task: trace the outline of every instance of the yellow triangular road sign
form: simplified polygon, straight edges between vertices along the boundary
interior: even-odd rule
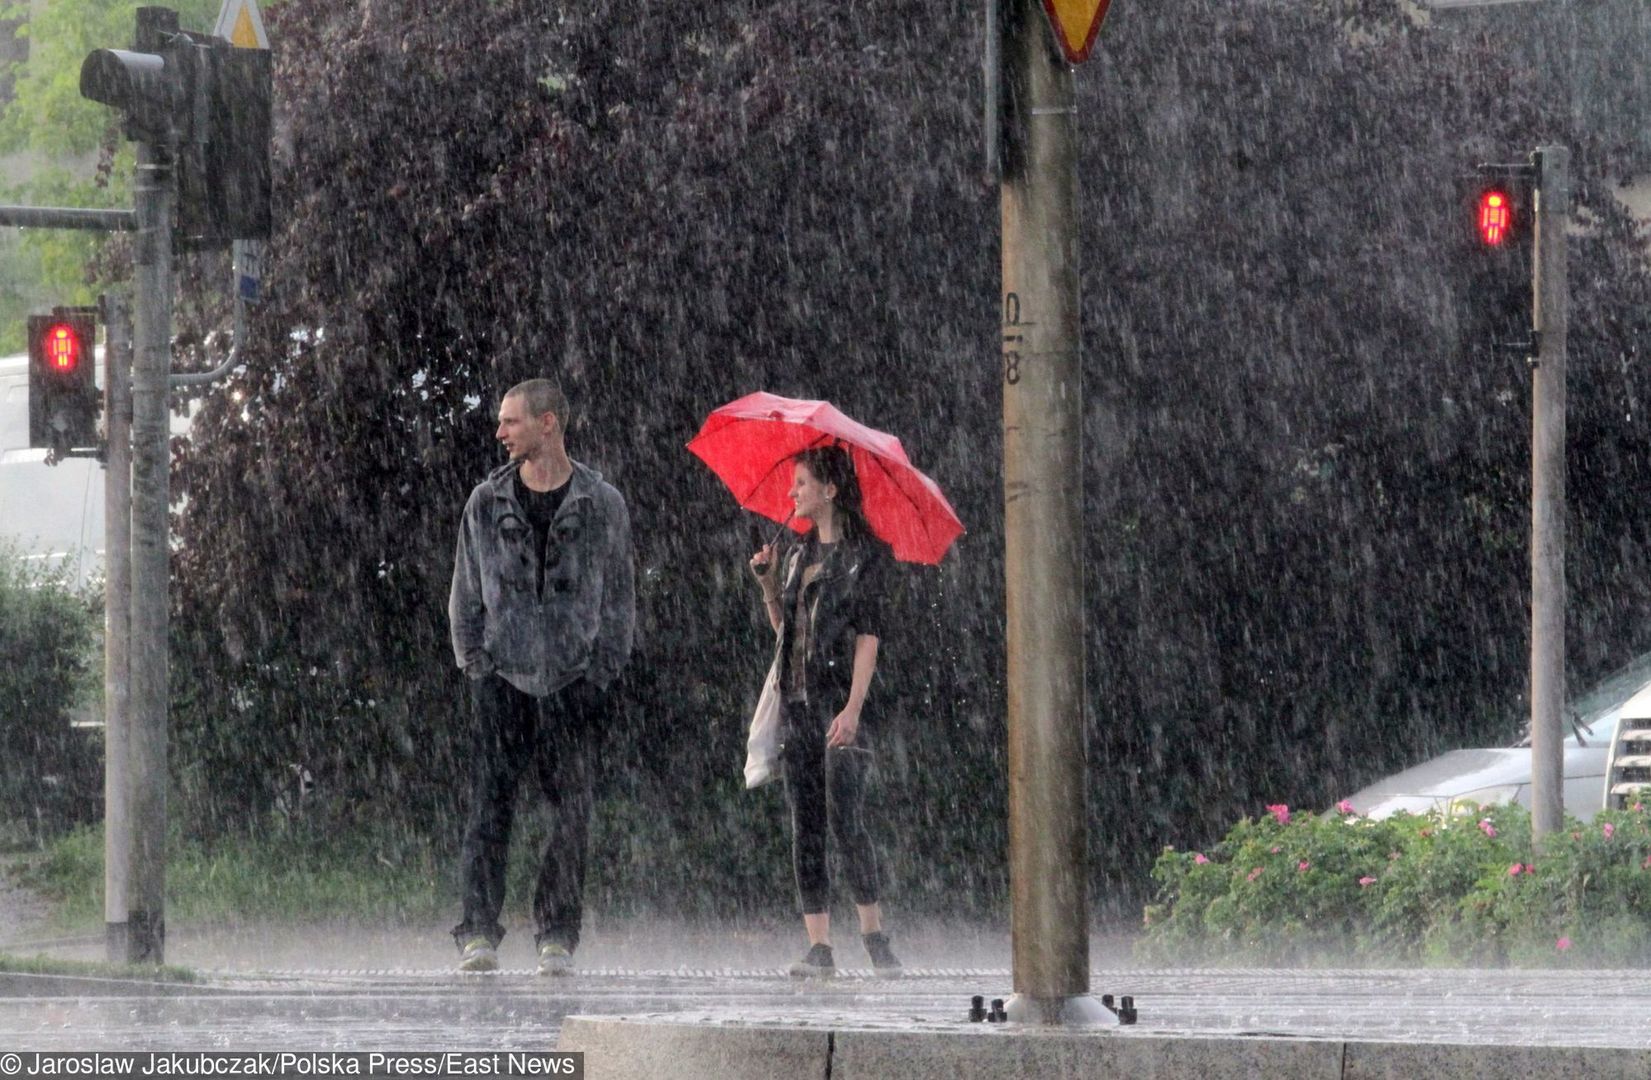
[[[237,47],[268,50],[270,45],[256,0],[224,0],[214,31],[215,35],[225,39]]]
[[[1074,64],[1082,63],[1088,56],[1111,0],[1043,0],[1045,9],[1068,62]]]

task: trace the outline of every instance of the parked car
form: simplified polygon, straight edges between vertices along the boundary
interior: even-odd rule
[[[1485,805],[1513,802],[1530,807],[1532,766],[1529,738],[1513,747],[1455,750],[1378,781],[1347,797],[1357,812],[1379,818],[1403,811],[1419,813],[1469,803]],[[1563,805],[1566,813],[1587,822],[1605,805],[1607,760],[1621,720],[1651,718],[1651,653],[1632,661],[1574,701],[1566,710],[1567,730],[1563,752]]]

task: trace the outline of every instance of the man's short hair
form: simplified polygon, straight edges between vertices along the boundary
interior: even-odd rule
[[[547,378],[535,378],[518,383],[506,392],[505,397],[520,397],[530,414],[535,417],[548,413],[554,414],[565,429],[567,419],[568,405],[566,397],[557,383]]]

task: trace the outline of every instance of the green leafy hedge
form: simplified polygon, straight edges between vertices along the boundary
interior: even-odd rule
[[[1313,963],[1637,967],[1651,963],[1651,818],[1643,805],[1599,814],[1587,825],[1571,819],[1534,854],[1529,813],[1520,806],[1475,807],[1458,813],[1400,814],[1379,821],[1359,816],[1346,804],[1324,815],[1293,815],[1287,806],[1272,806],[1260,819],[1244,819],[1208,852],[1163,851],[1152,872],[1159,894],[1145,912],[1146,932],[1137,948],[1143,959],[1156,963],[1309,964]]]
[[[98,732],[71,728],[71,711],[97,697],[99,603],[94,596],[75,593],[64,573],[32,567],[13,546],[0,542],[0,713],[0,842],[10,847],[21,841],[32,846],[74,824],[94,819],[101,810],[100,740]]]

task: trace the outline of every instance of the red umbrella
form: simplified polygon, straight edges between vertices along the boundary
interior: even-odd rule
[[[913,466],[897,438],[854,421],[827,402],[790,399],[758,391],[714,410],[687,448],[707,463],[731,490],[741,506],[783,523],[791,513],[792,456],[806,449],[837,444],[849,452],[857,472],[866,520],[877,536],[891,545],[896,559],[937,565],[952,541],[965,530],[937,484]],[[792,522],[797,531],[807,530],[803,522]]]

